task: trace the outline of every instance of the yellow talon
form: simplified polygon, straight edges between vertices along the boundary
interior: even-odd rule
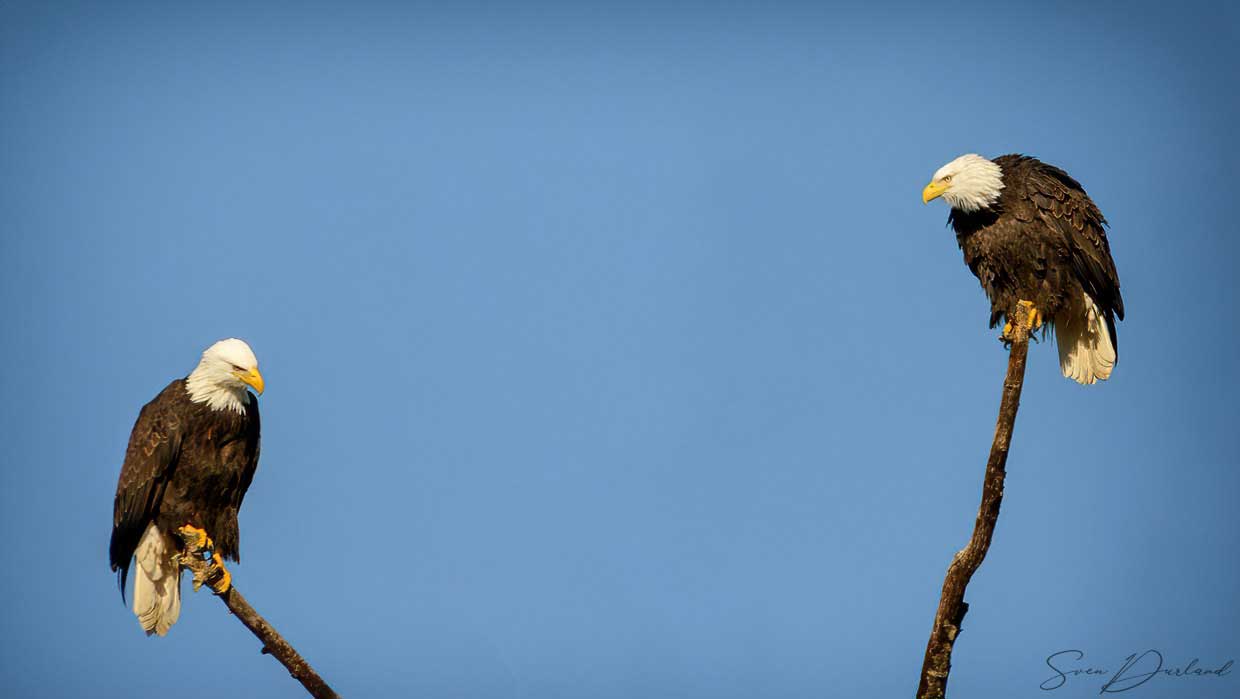
[[[1025,300],[1019,300],[1018,303],[1029,308],[1029,322],[1031,330],[1037,330],[1043,325],[1043,319],[1040,310],[1035,306],[1033,302]]]
[[[198,528],[186,523],[186,525],[178,529],[178,533],[185,539],[188,545],[192,545],[198,548],[213,548],[213,543],[204,529]]]
[[[212,559],[213,567],[218,567],[220,574],[218,580],[209,585],[215,594],[220,595],[228,591],[231,586],[231,574],[225,567],[219,554],[215,553]]]
[[[194,526],[189,523],[176,530],[184,541],[186,549],[193,549],[196,559],[201,552],[208,552],[211,557],[208,565],[205,570],[190,564],[183,563],[185,559],[181,557],[182,565],[194,568],[194,579],[193,584],[196,592],[205,582],[217,596],[226,593],[231,587],[231,573],[227,570],[219,553],[215,551],[214,543],[205,530]],[[189,555],[187,550],[183,555]]]

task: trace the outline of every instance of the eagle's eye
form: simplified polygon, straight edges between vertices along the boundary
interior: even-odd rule
[[[245,370],[241,367],[234,364],[232,365],[231,365],[233,370],[237,372],[241,372],[243,373],[247,370]]]
[[[945,175],[941,180],[945,183],[950,182],[952,179],[952,175],[948,174],[950,175]]]

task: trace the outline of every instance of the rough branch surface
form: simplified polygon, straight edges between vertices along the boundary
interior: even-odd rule
[[[1031,328],[1028,309],[1018,306],[1007,313],[1013,327],[1007,338],[1011,340],[1009,360],[995,433],[985,472],[981,502],[972,535],[967,545],[956,554],[947,571],[931,634],[927,646],[917,695],[917,699],[940,699],[945,697],[953,647],[968,607],[964,599],[965,590],[972,576],[980,566],[990,546],[1003,495],[1006,462],[1023,384]]]
[[[339,699],[339,697],[287,641],[254,609],[235,587],[230,586],[224,593],[217,595],[234,615],[263,643],[262,652],[273,656],[289,671],[291,676],[299,681],[315,699]],[[195,591],[204,584],[210,585],[217,582],[223,571],[202,555],[206,550],[200,547],[196,541],[183,537],[185,551],[180,562],[182,566],[192,572]]]

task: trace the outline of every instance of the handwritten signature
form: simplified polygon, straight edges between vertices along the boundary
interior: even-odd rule
[[[1153,649],[1127,656],[1119,670],[1113,672],[1107,668],[1082,665],[1085,656],[1084,651],[1074,649],[1056,652],[1047,657],[1046,664],[1056,673],[1039,685],[1042,690],[1051,691],[1064,687],[1070,677],[1108,677],[1102,685],[1099,694],[1124,692],[1139,687],[1159,675],[1172,678],[1205,677],[1224,677],[1230,674],[1235,660],[1229,660],[1214,668],[1199,666],[1200,660],[1196,657],[1183,666],[1165,667],[1163,654]]]

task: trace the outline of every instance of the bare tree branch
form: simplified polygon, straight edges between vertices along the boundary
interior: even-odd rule
[[[951,667],[951,653],[969,605],[964,600],[965,590],[973,575],[982,563],[991,543],[1003,496],[1006,462],[1023,384],[1031,328],[1029,308],[1018,306],[1007,313],[1012,326],[1008,337],[1011,341],[1010,353],[996,428],[984,478],[981,501],[972,535],[967,545],[956,554],[947,571],[931,634],[927,646],[916,699],[941,699],[945,697],[946,686]]]
[[[310,695],[318,699],[339,699],[339,697],[290,644],[254,609],[235,587],[230,584],[224,592],[216,594],[234,615],[263,643],[262,653],[272,655],[303,685]],[[210,586],[219,584],[224,572],[210,557],[212,552],[200,546],[200,542],[183,534],[185,550],[180,561],[181,566],[192,571],[195,591],[204,584]]]

